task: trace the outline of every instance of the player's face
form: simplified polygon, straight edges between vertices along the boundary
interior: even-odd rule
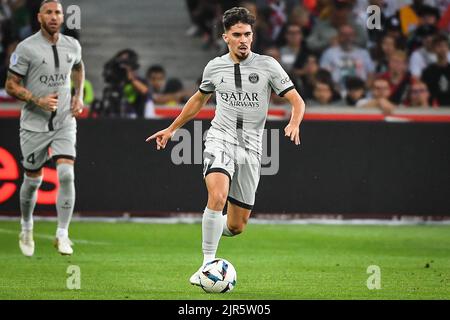
[[[251,45],[253,40],[253,34],[252,29],[250,25],[241,23],[237,23],[230,28],[223,36],[224,41],[228,44],[228,46],[230,53],[240,60],[244,60],[249,54],[251,49]]]
[[[61,4],[57,3],[47,3],[41,7],[41,9],[38,15],[38,19],[40,23],[42,28],[46,30],[50,35],[57,33],[60,29],[64,20],[63,10]]]

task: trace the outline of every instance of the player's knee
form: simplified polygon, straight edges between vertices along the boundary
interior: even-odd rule
[[[24,178],[24,184],[28,187],[30,191],[33,191],[38,190],[42,183],[43,177],[42,175],[34,176],[29,176],[27,173]]]
[[[208,201],[211,205],[212,206],[216,208],[224,208],[227,200],[227,195],[225,192],[217,191],[212,191],[211,193],[210,191],[208,198],[209,198]]]
[[[237,235],[241,234],[244,230],[245,228],[245,224],[241,223],[237,224],[232,224],[228,225],[228,228],[233,235]]]
[[[66,164],[62,164],[57,166],[58,177],[60,184],[64,184],[73,183],[74,181],[74,170],[73,165]]]

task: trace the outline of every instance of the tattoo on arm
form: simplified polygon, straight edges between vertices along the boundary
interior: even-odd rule
[[[22,101],[27,102],[31,102],[37,105],[39,105],[39,97],[35,97],[31,92],[24,87],[23,88],[22,82],[21,84],[23,78],[17,75],[10,72],[7,73],[7,78],[5,87],[8,94]]]
[[[5,87],[8,94],[22,101],[29,102],[33,97],[32,93],[30,91],[23,87],[21,83],[23,78],[19,76],[8,71]]]

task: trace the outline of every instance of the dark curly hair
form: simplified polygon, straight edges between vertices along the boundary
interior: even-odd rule
[[[227,31],[234,25],[238,23],[248,24],[249,25],[253,27],[256,21],[255,17],[251,14],[249,10],[243,7],[234,7],[224,12],[223,17],[223,21],[222,19],[224,30]]]
[[[60,4],[62,5],[60,1],[58,0],[43,0],[40,5],[40,8],[43,8],[41,7],[48,3],[55,3]]]

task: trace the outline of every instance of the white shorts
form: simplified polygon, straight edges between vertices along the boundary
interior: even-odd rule
[[[204,159],[204,169],[203,173],[204,177],[213,172],[220,172],[228,176],[230,180],[230,187],[228,197],[229,202],[246,209],[252,209],[255,201],[255,195],[260,178],[261,166],[261,160],[257,153],[239,146],[223,141],[210,139],[205,142]]]
[[[46,132],[36,132],[23,129],[20,129],[20,141],[22,156],[22,164],[25,170],[33,172],[34,171],[39,171],[51,157],[55,160],[59,158],[63,158],[75,160],[76,154],[76,127],[69,126],[58,129],[54,131]]]

